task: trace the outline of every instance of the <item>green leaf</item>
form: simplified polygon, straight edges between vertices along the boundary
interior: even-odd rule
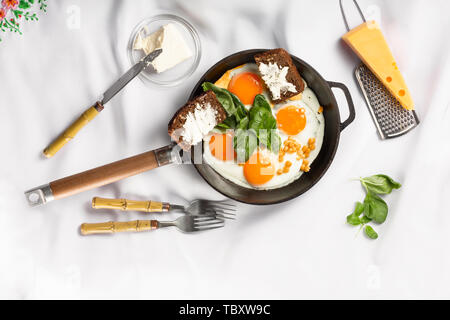
[[[364,209],[364,205],[360,202],[356,202],[355,208],[352,214],[348,215],[347,218],[347,223],[348,223],[355,226],[360,225],[362,222],[360,218],[360,215],[363,213]]]
[[[22,15],[23,13],[23,11],[19,10],[13,10],[14,16],[15,14],[16,19],[19,19],[19,15]]]
[[[370,238],[372,239],[376,239],[378,238],[378,234],[375,231],[371,226],[365,226],[364,230],[366,235]]]
[[[272,112],[272,110],[269,103],[263,94],[259,94],[255,96],[253,104],[254,107],[263,108],[270,112]]]
[[[237,128],[236,127],[236,120],[234,116],[230,117],[227,117],[222,123],[218,124],[215,128],[220,130],[223,131],[224,131]]]
[[[21,0],[19,4],[19,8],[23,9],[27,9],[30,8],[31,5],[26,1],[25,0]]]
[[[358,201],[355,206],[354,212],[353,214],[358,216],[359,217],[364,211],[364,207],[363,203],[362,203]]]
[[[378,196],[374,193],[368,191],[364,201],[364,213],[366,217],[378,223],[383,223],[386,219],[388,212],[388,207],[385,201]]]
[[[351,225],[356,226],[361,224],[361,221],[359,217],[354,215],[355,214],[351,214],[347,216],[347,223]]]
[[[225,89],[218,87],[213,84],[209,82],[205,82],[201,85],[204,91],[212,90],[223,107],[226,111],[228,116],[234,116],[236,112],[236,108],[234,104],[233,99],[229,91]]]
[[[369,218],[364,215],[359,219],[361,219],[361,223],[364,224],[366,224],[370,222],[371,221],[373,220]]]
[[[235,130],[235,135],[233,141],[233,145],[235,150],[237,154],[237,159],[238,163],[243,163],[247,161],[254,152],[258,146],[257,137],[254,130],[239,129]],[[241,120],[244,121],[246,120]]]
[[[281,139],[275,130],[277,126],[276,120],[272,113],[272,111],[269,103],[263,95],[260,94],[255,96],[252,108],[249,111],[249,129],[253,129],[256,133],[259,143],[264,145],[270,150],[277,154],[281,146]]]
[[[231,96],[236,109],[236,111],[235,116],[238,122],[244,118],[245,117],[247,117],[247,110],[244,105],[239,99],[237,96],[230,92],[229,93]]]
[[[379,174],[368,177],[359,179],[368,192],[371,192],[377,194],[387,194],[391,193],[393,189],[399,189],[402,185],[386,175]]]

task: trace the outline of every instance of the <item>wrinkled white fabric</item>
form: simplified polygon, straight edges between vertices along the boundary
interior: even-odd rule
[[[0,298],[262,298],[450,298],[450,217],[447,202],[450,192],[450,49],[448,39],[450,2],[443,0],[359,0],[366,17],[374,17],[379,21],[411,91],[422,124],[407,135],[388,141],[380,141],[353,75],[358,59],[339,39],[345,32],[337,0],[266,1],[112,1],[62,0],[48,2],[48,12],[37,22],[24,23],[22,36],[7,33],[0,44],[0,134],[2,145],[0,173]],[[227,55],[244,49],[283,47],[313,66],[328,80],[342,82],[350,89],[357,111],[356,119],[342,134],[337,154],[329,170],[316,186],[301,197],[283,204],[268,206],[239,205],[238,220],[217,231],[188,235],[169,229],[145,233],[82,237],[78,227],[84,222],[175,217],[90,209],[92,196],[160,200],[181,203],[197,198],[223,199],[189,165],[168,166],[37,208],[29,208],[22,194],[25,190],[65,176],[165,145],[169,142],[167,124],[172,115],[187,99],[195,83],[210,66]],[[101,93],[130,66],[125,50],[133,27],[142,19],[164,11],[181,15],[198,27],[204,51],[199,67],[189,80],[174,88],[162,88],[134,80],[106,106],[104,111],[52,159],[43,159],[40,154],[43,148],[88,106],[101,97]],[[351,178],[384,172],[402,182],[403,188],[386,197],[390,211],[386,223],[375,227],[381,237],[375,241],[369,240],[345,223],[345,217],[364,196],[363,188]],[[348,113],[343,93],[336,90],[343,120]],[[349,4],[350,25],[357,25],[359,17]]]

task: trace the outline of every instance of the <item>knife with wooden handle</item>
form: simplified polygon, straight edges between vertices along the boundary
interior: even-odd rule
[[[102,166],[70,176],[50,182],[50,183],[34,188],[24,193],[30,206],[35,206],[39,205],[98,187],[118,181],[122,179],[172,163],[181,163],[180,153],[180,149],[175,143],[167,146]]]
[[[75,137],[76,134],[88,123],[92,120],[104,109],[104,105],[109,101],[124,87],[152,62],[157,57],[162,53],[162,49],[157,49],[152,52],[142,59],[132,67],[121,77],[107,90],[104,92],[102,100],[97,102],[89,108],[76,120],[62,133],[46,148],[44,149],[43,154],[48,158],[53,156],[68,142]]]

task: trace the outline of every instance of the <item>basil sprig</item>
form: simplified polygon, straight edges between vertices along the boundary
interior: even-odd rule
[[[235,130],[233,145],[237,154],[238,162],[246,162],[259,145],[263,145],[273,152],[277,154],[281,146],[281,139],[276,132],[277,124],[269,103],[264,96],[260,94],[256,95],[252,106],[248,111],[236,95],[225,89],[219,87],[209,82],[204,82],[202,85],[203,91],[212,90],[227,113],[227,118],[222,123],[217,125],[216,129],[223,131],[230,130]]]
[[[364,178],[359,178],[362,184],[368,192],[371,192],[377,194],[390,194],[393,189],[399,189],[402,185],[386,175],[379,174],[368,177]]]
[[[401,184],[395,181],[390,176],[379,174],[368,177],[359,179],[366,192],[366,196],[363,203],[359,202],[356,203],[353,213],[347,216],[347,223],[354,226],[361,226],[360,229],[364,227],[365,234],[371,239],[377,239],[378,235],[372,227],[366,224],[370,222],[381,224],[385,222],[388,214],[388,207],[386,203],[379,195],[391,194],[392,190],[401,188]]]

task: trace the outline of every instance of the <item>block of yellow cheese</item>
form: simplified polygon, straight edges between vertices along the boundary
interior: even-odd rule
[[[392,53],[378,24],[374,21],[369,21],[353,29],[343,36],[343,40],[346,42],[365,64],[377,77],[406,110],[414,110],[414,104],[403,77],[398,68]]]

